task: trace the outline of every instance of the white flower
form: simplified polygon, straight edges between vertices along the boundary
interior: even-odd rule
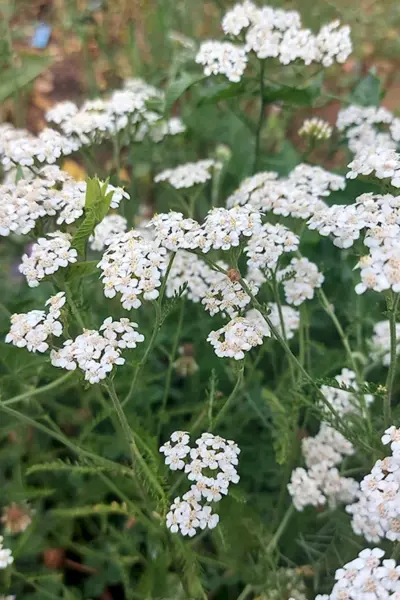
[[[324,395],[330,404],[340,416],[342,416],[348,413],[357,413],[361,414],[362,410],[362,405],[359,398],[356,393],[329,386],[323,385],[321,387],[321,391]],[[346,368],[342,370],[340,375],[334,376],[339,385],[353,388],[356,392],[358,389],[358,385],[356,379],[356,374],[352,371]],[[372,395],[368,394],[363,394],[364,403],[368,406],[374,399]],[[321,402],[319,407],[327,414],[329,413],[329,409]]]
[[[195,58],[195,62],[204,66],[204,74],[207,76],[221,74],[225,76],[232,82],[239,82],[245,70],[247,63],[247,55],[245,50],[242,46],[238,46],[229,42],[207,41],[201,44],[199,51]]]
[[[93,235],[89,239],[89,244],[92,250],[101,251],[112,242],[113,238],[126,232],[127,228],[127,221],[123,216],[116,214],[112,214],[107,216],[95,227]]]
[[[114,236],[98,265],[102,273],[101,277],[103,282],[105,296],[110,298],[115,297],[117,293],[121,293],[121,302],[123,307],[128,310],[141,306],[141,300],[152,300],[158,297],[159,293],[157,288],[161,286],[161,278],[167,268],[167,251],[159,246],[158,242],[144,239],[139,232],[132,230],[124,234]]]
[[[292,232],[285,226],[278,224],[274,225],[267,222],[256,232],[251,236],[245,249],[245,252],[249,258],[248,265],[251,268],[257,268],[273,270],[276,268],[279,259],[284,253],[296,251],[300,242],[299,237]]]
[[[34,287],[38,286],[41,280],[47,276],[53,274],[61,267],[66,267],[68,264],[77,262],[77,251],[71,247],[71,235],[58,231],[57,232],[48,234],[48,238],[41,238],[34,244],[30,255],[24,254],[22,257],[22,262],[19,268],[20,272],[25,275],[29,286]]]
[[[11,550],[3,547],[3,536],[0,536],[0,569],[4,569],[14,562],[14,558],[13,558]]]
[[[50,357],[52,365],[69,370],[74,370],[78,367],[84,372],[85,380],[93,384],[103,380],[115,365],[124,364],[125,360],[121,355],[121,350],[127,348],[133,348],[144,340],[144,336],[136,331],[137,324],[125,318],[113,322],[110,316],[103,323],[99,331],[93,330],[86,330],[74,339],[67,340],[61,349],[51,351]]]
[[[300,323],[300,315],[298,311],[289,306],[283,305],[281,308],[283,320],[284,331],[283,333],[278,305],[275,303],[269,303],[267,306],[270,311],[269,318],[274,326],[282,337],[285,334],[286,339],[293,339],[295,330],[298,330]],[[271,334],[269,326],[260,312],[256,309],[252,309],[246,312],[246,318],[250,320],[254,320],[259,328],[261,329],[264,336],[270,336]]]
[[[218,168],[218,164],[213,160],[202,160],[195,163],[187,163],[179,166],[173,169],[167,169],[156,175],[155,182],[160,182],[167,181],[170,185],[176,189],[189,188],[195,185],[202,184],[211,179],[213,170],[214,169]]]
[[[278,271],[277,276],[282,282],[287,303],[298,306],[306,300],[314,298],[314,290],[321,287],[325,277],[319,272],[317,266],[306,258],[298,259],[294,257],[286,268]]]
[[[227,495],[230,483],[237,483],[239,479],[235,466],[238,462],[237,456],[241,451],[234,442],[209,433],[203,433],[195,442],[197,447],[190,449],[188,445],[189,435],[183,431],[177,431],[171,434],[170,440],[159,449],[165,456],[165,462],[171,470],[183,469],[189,481],[196,481],[182,497],[176,497],[167,515],[166,524],[173,534],[180,531],[182,535],[194,536],[198,529],[215,528],[219,522],[219,518],[205,502],[217,502],[221,500],[223,495]],[[211,470],[217,477],[209,477],[203,474],[204,470]]]
[[[214,348],[216,355],[221,358],[226,357],[233,358],[236,360],[242,360],[247,352],[252,348],[263,343],[263,338],[266,333],[252,320],[241,317],[235,317],[226,325],[218,330],[211,332],[207,339]]]

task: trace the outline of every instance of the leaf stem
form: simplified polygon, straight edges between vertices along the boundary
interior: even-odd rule
[[[387,307],[389,315],[390,339],[390,363],[386,383],[387,393],[384,404],[384,419],[385,427],[389,426],[391,422],[391,404],[397,364],[397,348],[396,325],[396,320],[398,305],[400,297],[400,293],[395,295],[391,292],[387,299]]]
[[[9,405],[13,404],[22,400],[29,399],[35,396],[43,393],[58,387],[66,381],[71,378],[74,373],[70,371],[50,383],[39,388],[35,388],[4,401],[2,405]]]

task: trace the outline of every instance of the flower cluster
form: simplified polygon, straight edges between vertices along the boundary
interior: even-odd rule
[[[25,179],[21,179],[16,183],[11,182],[0,185],[0,190],[3,200],[0,207],[0,235],[7,236],[13,233],[20,234],[26,234],[33,230],[39,218],[56,216],[56,222],[59,226],[63,223],[71,224],[83,215],[84,211],[87,182],[76,181],[56,165],[49,165],[39,169],[36,178],[29,171]],[[129,198],[128,194],[120,188],[108,184],[106,193],[112,193],[111,208],[118,208],[122,198]]]
[[[14,562],[14,558],[13,557],[10,549],[4,548],[3,543],[3,536],[0,536],[0,569],[4,569]]]
[[[197,63],[204,66],[204,73],[206,76],[222,74],[227,77],[230,82],[239,82],[247,66],[247,55],[244,47],[235,45],[229,42],[220,42],[211,40],[201,44],[200,49],[195,59]]]
[[[398,600],[400,589],[400,568],[394,559],[381,560],[384,556],[385,552],[379,548],[372,549],[368,548],[361,551],[355,559],[346,564],[335,572],[335,578],[336,582],[330,594],[317,595],[315,600],[376,600],[381,599],[390,600]]]
[[[160,114],[148,108],[148,101],[163,103],[164,97],[162,92],[140,80],[127,80],[124,85],[124,89],[115,91],[106,99],[99,98],[87,101],[79,108],[71,102],[63,102],[50,109],[46,116],[47,120],[57,124],[68,140],[73,140],[78,147],[96,143],[97,144],[116,135],[122,136],[120,141],[124,141],[124,134],[139,141],[143,140],[145,136],[149,135],[153,141],[159,141],[167,135],[174,135],[186,130],[180,119],[174,118],[167,121],[163,120]]]
[[[329,508],[335,507],[340,503],[349,503],[356,497],[358,490],[358,484],[354,479],[342,477],[336,467],[345,456],[353,455],[354,451],[352,444],[348,441],[336,430],[323,421],[317,436],[302,439],[302,450],[307,468],[297,467],[292,473],[291,480],[288,486],[288,491],[292,497],[295,508],[301,512],[307,505],[318,506],[324,505],[328,501]]]
[[[167,527],[174,533],[180,531],[185,536],[195,536],[197,529],[214,528],[218,523],[219,517],[207,503],[218,502],[222,499],[223,495],[227,495],[230,483],[238,483],[239,477],[236,468],[240,451],[236,443],[210,433],[204,433],[195,442],[197,447],[192,448],[188,445],[190,438],[187,432],[177,431],[172,434],[170,440],[159,449],[165,456],[165,462],[171,470],[184,470],[190,482],[194,482],[189,491],[182,496],[175,499],[167,516]]]
[[[392,113],[384,107],[364,107],[355,105],[351,105],[338,112],[337,125],[339,131],[343,132],[348,142],[349,149],[355,154],[362,152],[367,148],[383,148],[395,150],[398,142],[400,141],[400,119],[394,117]]]
[[[210,180],[214,169],[218,169],[222,166],[220,164],[211,159],[194,162],[196,163],[187,163],[179,166],[173,169],[167,169],[155,176],[155,182],[167,182],[176,189],[189,188],[195,185],[202,184]]]
[[[285,65],[295,61],[302,61],[306,66],[314,62],[319,62],[325,67],[329,67],[335,62],[342,63],[346,61],[352,50],[350,35],[350,28],[346,26],[340,27],[339,21],[335,21],[322,27],[316,36],[308,29],[302,28],[301,19],[299,13],[295,11],[287,11],[266,6],[259,8],[249,0],[245,0],[242,4],[237,4],[223,16],[222,24],[223,32],[231,37],[245,38],[245,46],[235,46],[229,43],[205,42],[201,47],[196,61],[206,65],[205,71],[206,75],[222,73],[232,81],[239,81],[245,69],[246,63],[246,53],[254,52],[259,59],[276,58]],[[235,56],[240,52],[240,62]],[[224,52],[225,45],[230,47]]]
[[[237,360],[242,360],[246,352],[263,343],[263,337],[270,335],[270,332],[266,333],[266,329],[261,327],[255,320],[242,317],[235,317],[221,328],[215,331],[211,331],[207,338],[213,347],[215,352],[218,357],[228,357]]]
[[[174,211],[157,215],[150,221],[150,225],[154,227],[156,240],[163,246],[174,252],[181,249],[200,249],[205,253],[212,249],[228,250],[239,245],[242,236],[249,237],[261,230],[261,215],[250,207],[235,206],[231,209],[219,208],[214,208],[208,212],[203,225],[192,219],[185,219],[182,214]]]
[[[320,389],[329,403],[340,416],[350,413],[361,413],[363,405],[368,406],[373,402],[374,398],[371,394],[362,394],[362,403],[357,392],[359,388],[356,379],[356,375],[354,371],[344,368],[339,375],[335,376],[335,379],[341,388],[323,385]],[[328,409],[321,401],[320,407],[326,414],[330,413]],[[352,392],[342,388],[352,388]]]
[[[281,306],[281,315],[278,305],[275,303],[270,303],[266,306],[269,310],[269,318],[272,324],[279,334],[288,340],[293,338],[295,331],[299,330],[300,320],[299,312],[291,307],[285,305]],[[252,309],[246,312],[246,319],[255,322],[257,326],[262,332],[264,336],[270,336],[271,334],[270,327],[260,312],[256,309]],[[281,318],[282,317],[283,324],[282,325]]]
[[[48,338],[52,336],[60,337],[63,330],[62,323],[58,320],[61,314],[61,308],[65,305],[65,292],[61,292],[47,299],[48,313],[44,310],[32,310],[27,313],[15,314],[11,315],[11,328],[5,339],[6,343],[11,343],[20,348],[26,347],[29,352],[38,352],[42,353],[47,351],[49,347]]]
[[[98,266],[101,270],[105,296],[109,298],[115,297],[117,293],[121,293],[121,302],[123,307],[128,310],[141,306],[141,297],[145,300],[155,300],[159,294],[158,288],[161,284],[161,278],[167,268],[168,262],[166,249],[161,247],[158,242],[144,239],[138,231],[131,230],[126,233],[113,237]]]
[[[391,425],[382,437],[382,443],[386,445],[390,444],[392,455],[377,461],[371,471],[362,481],[360,485],[361,489],[358,502],[345,508],[352,516],[352,527],[355,533],[364,537],[368,542],[377,542],[385,538],[394,541],[400,541],[400,430]]]
[[[317,266],[306,258],[293,258],[287,267],[277,272],[277,277],[282,283],[287,303],[297,306],[301,304],[306,300],[314,298],[314,290],[321,287],[325,277],[319,272]]]
[[[227,207],[247,204],[264,213],[272,212],[277,215],[290,216],[303,219],[307,219],[317,211],[327,207],[321,198],[327,196],[333,191],[344,189],[345,185],[345,178],[327,171],[320,167],[303,164],[295,166],[288,177],[278,179],[278,174],[273,172],[259,173],[249,178],[245,179],[239,187],[227,200]]]
[[[299,246],[299,237],[286,227],[279,224],[274,225],[269,223],[265,223],[260,230],[252,235],[244,251],[248,257],[248,266],[263,269],[268,269],[272,271],[276,268],[280,257],[285,253],[296,251]]]
[[[137,323],[131,322],[125,318],[115,321],[109,316],[103,323],[99,330],[85,330],[73,340],[71,339],[65,341],[62,348],[58,350],[52,350],[50,356],[52,365],[68,370],[75,370],[78,366],[84,373],[85,380],[92,384],[97,383],[106,378],[115,365],[124,364],[125,360],[121,355],[121,350],[128,348],[135,348],[138,343],[143,342],[144,336],[136,331]]]
[[[89,241],[90,248],[95,251],[102,251],[112,242],[114,238],[126,232],[127,228],[127,221],[123,216],[116,214],[112,214],[106,216],[95,228],[92,236],[90,236]]]
[[[304,121],[301,127],[298,132],[299,136],[305,137],[312,138],[316,140],[327,140],[331,137],[332,133],[332,128],[330,124],[322,119],[317,117],[313,117]]]
[[[287,568],[279,568],[275,573],[268,578],[265,589],[259,599],[260,600],[282,600],[282,597],[287,598],[289,600],[307,600],[307,590],[303,578],[297,569]]]
[[[363,148],[348,165],[349,170],[347,174],[347,178],[354,179],[360,175],[366,176],[372,174],[379,179],[386,179],[390,180],[391,185],[397,188],[400,188],[400,154],[392,149],[381,145],[376,147],[372,147]]]
[[[370,358],[375,362],[381,363],[387,367],[390,365],[390,324],[388,320],[384,320],[376,323],[373,328],[373,335],[369,343],[370,352],[369,353]],[[397,347],[397,352],[400,353],[400,324],[396,322],[396,340],[398,340]]]
[[[48,234],[48,238],[39,238],[37,242],[33,246],[30,255],[26,254],[22,255],[22,262],[19,268],[20,272],[25,276],[30,287],[36,287],[45,277],[53,274],[60,268],[65,267],[77,261],[77,250],[71,247],[71,235],[57,231]]]

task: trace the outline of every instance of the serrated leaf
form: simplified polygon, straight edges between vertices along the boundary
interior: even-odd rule
[[[350,98],[353,103],[363,106],[379,106],[382,98],[382,90],[380,81],[373,71],[370,71],[358,84],[351,95]]]
[[[204,75],[194,74],[184,72],[179,78],[172,82],[172,83],[166,91],[165,106],[165,111],[168,112],[172,106],[182,95],[186,91],[193,85],[198,82],[204,79]]]
[[[80,225],[73,238],[71,244],[72,248],[75,248],[80,256],[84,256],[85,254],[86,245],[90,236],[91,236],[94,230],[97,223],[93,211],[90,211],[84,219]]]
[[[85,211],[90,209],[97,204],[101,202],[102,192],[99,180],[96,178],[89,178],[86,183],[85,207]]]
[[[4,102],[4,101],[16,92],[20,90],[37,78],[52,63],[53,58],[49,56],[26,55],[21,57],[21,66],[10,68],[3,72],[0,83],[0,103]]]

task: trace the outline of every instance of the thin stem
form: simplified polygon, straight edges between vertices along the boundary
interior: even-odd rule
[[[246,586],[238,597],[237,600],[247,600],[245,599],[249,596],[253,589],[253,586],[249,584]]]
[[[261,133],[264,119],[264,115],[266,103],[264,97],[264,83],[265,61],[261,59],[260,64],[260,73],[259,77],[260,89],[260,111],[256,131],[255,148],[253,166],[253,175],[257,170],[258,166],[260,149],[261,139]]]
[[[73,299],[71,291],[67,283],[65,281],[65,290],[67,298],[67,301],[76,320],[82,329],[85,329],[85,325],[83,320],[77,307]]]
[[[149,342],[142,358],[136,367],[129,390],[122,403],[123,408],[130,400],[134,390],[139,373],[147,361],[152,350],[161,324],[161,316],[162,318],[161,308],[167,281],[175,256],[175,252],[171,256],[163,282],[160,289],[160,294],[158,300],[154,304],[156,313],[153,331]]]
[[[244,365],[245,361],[243,360],[241,365],[236,383],[232,391],[223,406],[219,412],[213,420],[211,429],[215,429],[216,426],[221,420],[236,397],[239,390],[242,384],[244,372]]]
[[[329,302],[329,301],[322,289],[318,290],[318,297],[320,301],[321,305],[332,321],[341,339],[344,348],[348,356],[351,365],[353,370],[356,374],[359,380],[359,370],[354,358],[353,353],[350,346],[348,338],[345,333]]]
[[[282,306],[279,293],[279,289],[277,280],[275,272],[273,274],[272,281],[273,291],[275,299],[277,305],[282,334],[284,340],[287,345],[288,343],[283,314]],[[292,361],[289,359],[289,367],[291,379],[294,386],[295,380]]]
[[[390,363],[386,383],[387,393],[384,404],[384,419],[385,427],[389,426],[391,422],[391,403],[393,394],[393,390],[396,372],[397,360],[397,349],[396,326],[396,320],[398,305],[400,297],[400,293],[394,296],[392,292],[387,299],[387,306],[389,315],[390,337]]]
[[[73,376],[74,373],[70,371],[52,382],[44,386],[25,392],[3,402],[3,405],[10,405],[15,403],[41,394],[50,390],[58,387]]]
[[[167,403],[169,394],[172,376],[172,373],[176,356],[182,328],[184,316],[185,302],[185,298],[182,297],[181,304],[176,331],[171,352],[169,356],[169,363],[166,378],[163,397],[158,428],[158,435],[159,437],[162,426],[164,415],[165,417]]]
[[[115,410],[117,414],[130,451],[132,464],[135,464],[135,452],[136,444],[133,432],[132,431],[115,390],[112,380],[108,380],[105,386],[113,403]]]
[[[266,551],[267,554],[273,551],[278,543],[286,528],[291,518],[294,513],[294,506],[292,503],[288,508],[285,514],[282,519],[278,528],[270,541],[267,546]]]

